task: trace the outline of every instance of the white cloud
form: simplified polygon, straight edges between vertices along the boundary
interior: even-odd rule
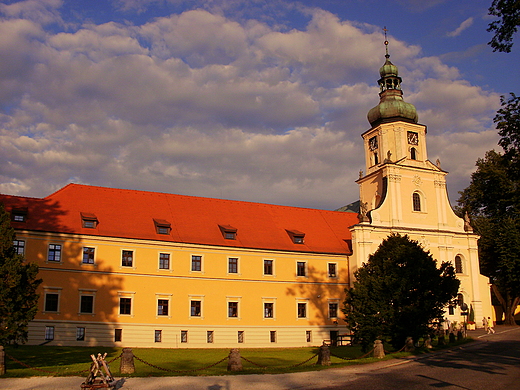
[[[460,24],[459,27],[452,31],[447,33],[446,35],[449,37],[456,37],[460,35],[463,31],[467,29],[472,25],[474,20],[473,17],[469,17]]]
[[[239,22],[226,18],[223,14],[197,10],[156,19],[139,26],[114,23],[86,24],[74,30],[53,33],[40,23],[20,18],[25,14],[11,10],[11,19],[0,19],[0,73],[0,103],[3,108],[0,124],[1,191],[43,197],[71,180],[90,184],[335,209],[358,198],[357,173],[364,165],[360,134],[369,127],[365,113],[378,103],[378,70],[384,60],[380,28],[343,21],[330,13],[317,9],[310,11],[311,20],[305,29],[284,31],[255,20]],[[417,105],[421,121],[429,125],[431,155],[448,160],[456,167],[454,177],[461,181],[480,152],[493,144],[490,117],[497,107],[498,97],[462,80],[456,68],[446,66],[438,57],[422,57],[419,47],[392,39],[392,49],[404,80],[405,99]],[[127,7],[147,6],[149,2],[125,2]],[[464,156],[455,152],[479,144]]]

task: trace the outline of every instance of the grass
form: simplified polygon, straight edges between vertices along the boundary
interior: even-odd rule
[[[230,349],[160,349],[134,348],[133,352],[136,357],[165,370],[152,367],[134,358],[136,374],[124,376],[145,377],[152,376],[223,375],[268,373],[273,374],[321,370],[329,367],[316,365],[317,357],[313,357],[320,348],[257,349],[247,348],[240,349],[243,367],[242,371],[232,373],[227,371],[227,357]],[[6,356],[7,373],[0,377],[61,376],[86,376],[91,363],[90,354],[107,353],[107,362],[121,355],[121,348],[95,347],[23,346],[16,347],[6,346],[6,354],[18,360],[27,366],[20,364]],[[331,367],[340,367],[355,364],[371,363],[380,360],[369,357],[359,359],[364,355],[359,345],[339,347],[330,347],[331,357]],[[120,359],[110,364],[110,369],[115,377],[121,377],[119,370]],[[408,356],[412,353],[394,352],[384,358],[388,359]],[[462,340],[444,347],[452,347],[468,341]],[[209,368],[205,368],[224,358],[222,362]],[[429,352],[424,350],[418,350],[415,354]],[[298,365],[310,358],[312,359],[302,365]],[[253,364],[244,359],[250,360]]]

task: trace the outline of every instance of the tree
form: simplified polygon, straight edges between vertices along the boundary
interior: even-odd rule
[[[498,110],[494,120],[498,133],[501,137],[498,144],[503,148],[506,157],[511,161],[510,172],[516,178],[520,178],[520,96],[516,96],[514,93],[510,93],[510,97],[506,100],[505,96],[501,96],[501,102],[502,108]]]
[[[355,339],[361,342],[365,350],[375,339],[388,340],[397,349],[403,346],[407,337],[412,336],[415,340],[432,332],[432,323],[443,318],[446,305],[456,297],[460,282],[456,277],[452,264],[443,262],[439,268],[430,253],[425,251],[417,241],[412,240],[406,235],[392,234],[380,244],[379,248],[355,274],[356,280],[352,288],[346,291],[347,295],[344,310],[349,328],[353,331]]]
[[[476,164],[477,170],[472,174],[470,185],[462,192],[458,202],[462,212],[468,212],[471,218],[473,227],[480,236],[479,243],[479,256],[481,272],[490,278],[493,292],[500,303],[505,314],[505,323],[509,325],[515,325],[514,314],[520,300],[520,181],[517,175],[512,174],[515,170],[513,161],[509,156],[493,151],[488,151],[483,159],[478,159]]]
[[[493,51],[510,52],[513,44],[513,35],[515,34],[520,23],[520,1],[516,0],[493,0],[492,4],[488,11],[490,15],[499,17],[500,19],[496,20],[489,24],[487,31],[490,32],[496,32],[492,39],[488,44],[493,48]]]
[[[11,226],[9,214],[5,211],[4,206],[0,203],[0,345],[24,343],[27,339],[27,325],[34,317],[37,311],[38,294],[35,292],[42,280],[37,278],[38,268],[36,264],[24,262],[24,257],[16,253],[13,243],[15,236],[14,230]]]

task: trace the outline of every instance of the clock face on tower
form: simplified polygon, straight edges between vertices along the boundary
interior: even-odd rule
[[[414,145],[418,145],[418,133],[414,132],[408,131],[407,135],[408,141],[409,144]]]

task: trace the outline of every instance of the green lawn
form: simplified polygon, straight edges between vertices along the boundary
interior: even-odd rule
[[[6,347],[6,357],[7,373],[4,377],[57,376],[73,375],[86,377],[91,362],[90,354],[107,353],[107,362],[121,355],[121,348],[95,347],[28,346],[24,345],[16,348],[11,346]],[[157,367],[152,367],[134,358],[136,372],[133,376],[145,377],[150,376],[201,375],[227,375],[232,373],[227,371],[227,357],[230,349],[154,349],[136,348],[132,350],[136,357]],[[243,370],[232,374],[271,373],[272,374],[325,369],[325,367],[315,365],[318,357],[312,357],[317,353],[319,348],[254,349],[239,349],[242,357]],[[337,367],[353,364],[360,364],[372,362],[378,360],[370,357],[359,359],[363,354],[361,347],[357,346],[331,347],[331,365]],[[116,378],[120,376],[119,370],[120,360],[116,359],[109,367]],[[385,359],[410,355],[402,352],[389,354]],[[19,360],[23,365],[12,360],[9,356]],[[208,368],[221,359],[225,359],[220,363]],[[308,362],[300,364],[310,358]]]

